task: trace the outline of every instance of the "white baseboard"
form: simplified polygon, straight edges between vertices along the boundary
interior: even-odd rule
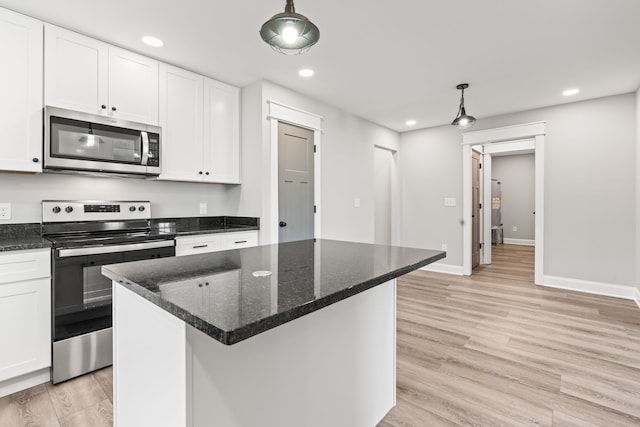
[[[635,290],[635,294],[633,299],[634,299],[639,308],[640,308],[640,289],[636,288]]]
[[[460,276],[464,275],[462,266],[459,266],[447,264],[441,264],[437,262],[423,267],[420,269],[422,270],[434,272],[450,274],[455,275],[460,275]]]
[[[504,244],[522,245],[527,246],[535,246],[535,240],[526,239],[522,239],[504,238],[503,241]]]
[[[545,286],[582,292],[593,294],[620,298],[624,299],[635,300],[639,304],[640,294],[637,288],[629,286],[590,281],[578,279],[574,279],[545,275],[542,279],[542,283],[539,285]]]
[[[27,374],[0,382],[0,398],[31,387],[48,382],[51,380],[50,368],[49,367]]]

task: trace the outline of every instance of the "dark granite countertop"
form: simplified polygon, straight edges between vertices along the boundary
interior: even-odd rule
[[[446,252],[319,239],[254,247],[220,252],[109,265],[101,267],[103,274],[217,340],[228,345],[236,343],[359,293],[445,257]],[[272,271],[272,275],[262,277],[254,272]]]
[[[218,216],[212,217],[163,218],[151,219],[151,236],[165,236],[169,238],[192,235],[259,230],[259,218],[249,217],[239,217]],[[45,248],[52,248],[52,242],[41,237],[42,227],[41,223],[20,223],[16,224],[0,224],[0,252],[9,251]]]
[[[0,252],[7,251],[50,248],[52,243],[41,237],[41,223],[22,223],[20,224],[6,224],[0,225]]]
[[[252,217],[238,217],[219,216],[215,217],[197,217],[175,218],[160,218],[151,220],[151,230],[159,233],[172,234],[178,237],[183,236],[206,234],[234,232],[259,230],[259,219]]]

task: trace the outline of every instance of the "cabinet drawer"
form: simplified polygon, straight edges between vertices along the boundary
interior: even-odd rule
[[[218,251],[223,249],[221,246],[221,239],[219,234],[213,235],[203,235],[183,237],[176,237],[176,256],[180,256],[203,253]]]
[[[4,283],[50,277],[50,249],[37,249],[35,250],[11,251],[0,254],[0,284]]]
[[[247,232],[227,233],[222,235],[223,240],[222,245],[223,249],[227,250],[230,249],[235,249],[247,247],[257,246],[258,242],[258,235],[257,231],[251,231]]]

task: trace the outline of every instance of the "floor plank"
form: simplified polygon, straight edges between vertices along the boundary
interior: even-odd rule
[[[397,405],[378,426],[502,425],[573,426],[640,426],[640,309],[631,301],[536,286],[534,282],[534,247],[501,245],[493,248],[492,265],[481,266],[469,277],[447,275],[418,270],[398,280],[397,313]]]

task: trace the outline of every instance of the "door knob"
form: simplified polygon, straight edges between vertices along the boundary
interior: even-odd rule
[[[280,227],[286,227],[287,225],[287,223],[283,221],[280,221],[279,224]]]

